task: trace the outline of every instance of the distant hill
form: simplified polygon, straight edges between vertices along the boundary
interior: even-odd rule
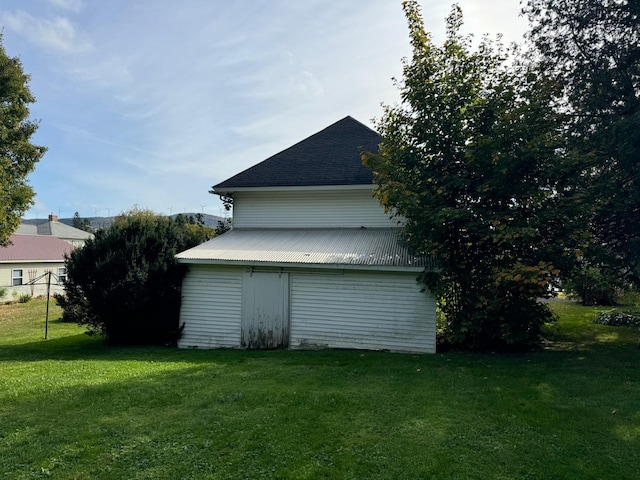
[[[116,217],[112,216],[110,217],[81,217],[81,219],[88,219],[93,229],[95,230],[109,227],[113,222]],[[218,222],[224,218],[218,216],[207,214],[202,214],[204,219],[205,226],[217,228]],[[22,223],[26,224],[35,225],[48,221],[47,217],[42,219],[22,219]],[[58,221],[67,225],[73,226],[73,218],[59,218]],[[184,213],[181,215],[188,217],[192,216],[196,218],[196,213]],[[170,216],[174,219],[180,214],[174,214]]]

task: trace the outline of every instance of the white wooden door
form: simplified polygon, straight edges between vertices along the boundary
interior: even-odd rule
[[[289,344],[289,277],[288,273],[266,272],[245,272],[243,279],[242,315],[241,328],[241,347],[252,349],[271,349],[288,348]]]

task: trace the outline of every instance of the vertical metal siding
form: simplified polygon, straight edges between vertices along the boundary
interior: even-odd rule
[[[362,226],[370,228],[396,227],[399,219],[390,219],[390,215],[380,206],[377,199],[373,198],[370,190],[331,190],[325,191],[260,192],[235,192],[234,197],[234,208],[233,219],[234,227],[241,228],[358,228]]]
[[[287,348],[289,344],[289,277],[288,273],[264,272],[245,272],[243,276],[241,346],[252,349],[272,349]]]
[[[315,347],[369,349],[385,349],[393,351],[435,353],[435,301],[432,295],[421,291],[421,287],[415,282],[415,275],[377,273],[346,273],[342,276],[322,274],[305,275],[299,274],[291,275],[291,348],[311,348]]]
[[[182,292],[183,296],[180,317],[180,323],[185,325],[182,337],[178,342],[179,347],[194,347],[207,348],[240,347],[240,331],[242,296],[242,270],[218,267],[191,265],[183,281]]]

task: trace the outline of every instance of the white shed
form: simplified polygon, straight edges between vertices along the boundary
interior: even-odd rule
[[[214,187],[216,194],[233,199],[233,227],[231,231],[178,255],[178,260],[189,267],[183,283],[183,298],[180,317],[184,330],[178,346],[190,348],[337,348],[380,349],[404,352],[435,352],[435,300],[417,281],[417,276],[431,265],[428,258],[412,256],[399,237],[399,220],[390,217],[373,197],[373,173],[361,164],[361,150],[375,151],[380,141],[378,134],[349,116],[282,152]]]

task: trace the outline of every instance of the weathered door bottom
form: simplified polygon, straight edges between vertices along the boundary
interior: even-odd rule
[[[251,349],[286,349],[289,345],[289,277],[288,273],[268,272],[246,272],[243,277],[241,336],[241,347]]]

